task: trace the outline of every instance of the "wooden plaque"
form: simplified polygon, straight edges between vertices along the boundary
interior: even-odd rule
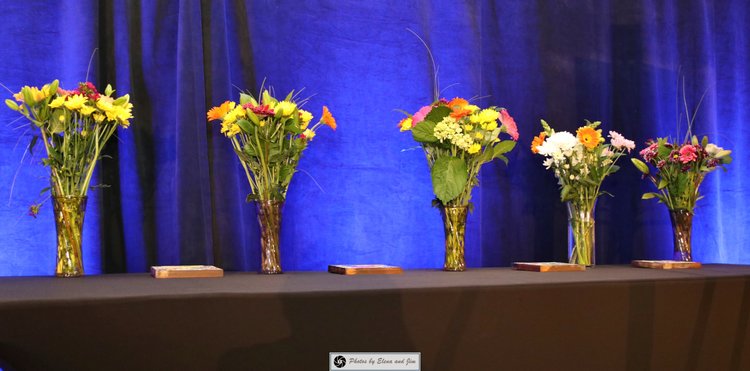
[[[674,260],[633,260],[631,264],[636,267],[656,269],[692,269],[701,267],[701,262],[672,261]]]
[[[327,270],[331,273],[346,275],[371,274],[399,274],[403,273],[402,267],[383,265],[377,264],[371,265],[329,265]]]
[[[513,262],[513,268],[517,270],[529,271],[538,272],[554,272],[577,271],[586,271],[586,265],[555,262]]]
[[[185,265],[181,266],[151,266],[151,275],[156,278],[160,279],[165,278],[199,278],[222,277],[224,274],[223,270],[214,266],[200,265]]]

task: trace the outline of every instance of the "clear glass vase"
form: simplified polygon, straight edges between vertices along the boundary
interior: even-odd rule
[[[670,216],[673,232],[674,249],[673,260],[682,261],[692,261],[691,236],[693,213],[685,209],[677,209],[675,210],[670,210]]]
[[[579,203],[575,202],[568,202],[567,205],[569,227],[568,234],[568,251],[569,263],[590,266],[595,266],[595,209],[596,201]]]
[[[466,221],[468,212],[468,206],[441,206],[441,214],[444,225],[445,241],[445,254],[444,271],[465,271],[466,267],[464,254]]]
[[[261,273],[268,274],[278,274],[282,273],[279,251],[280,241],[281,212],[283,205],[283,201],[257,201],[257,216],[260,228],[261,236],[260,242],[261,244]]]
[[[57,253],[56,276],[61,277],[78,277],[84,274],[82,258],[82,232],[87,198],[78,196],[53,196],[52,198],[57,238]]]

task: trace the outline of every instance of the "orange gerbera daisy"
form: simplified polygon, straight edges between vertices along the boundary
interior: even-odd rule
[[[468,105],[468,101],[462,98],[455,97],[447,104],[449,108],[450,108],[455,111],[464,107]]]
[[[583,126],[577,130],[577,137],[584,146],[590,150],[594,148],[600,143],[601,135],[599,131],[587,126]]]
[[[540,132],[538,136],[534,137],[531,146],[531,150],[535,155],[539,152],[537,148],[539,146],[543,145],[544,141],[546,137],[546,133],[544,132]]]
[[[336,121],[329,110],[327,106],[323,106],[323,111],[321,121],[325,124],[330,127],[334,130],[336,130],[337,124],[336,126]]]
[[[230,111],[235,107],[235,103],[230,101],[226,101],[219,106],[211,108],[207,113],[207,117],[208,121],[212,121],[221,119],[223,117]]]
[[[473,112],[472,111],[458,107],[454,108],[450,114],[450,118],[451,117],[457,120],[469,115]]]

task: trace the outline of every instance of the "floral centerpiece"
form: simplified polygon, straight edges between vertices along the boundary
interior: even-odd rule
[[[439,99],[430,105],[422,107],[416,114],[409,114],[399,123],[400,131],[411,131],[414,140],[420,143],[425,153],[430,170],[435,199],[434,204],[440,207],[444,223],[446,239],[446,255],[444,269],[450,271],[465,271],[464,246],[465,224],[473,187],[479,183],[478,176],[481,166],[495,159],[500,159],[507,163],[508,159],[504,155],[513,149],[519,136],[516,124],[506,109],[495,107],[482,109],[461,98],[455,98],[451,100]],[[500,140],[500,134],[510,135],[510,140]]]
[[[36,133],[29,146],[30,151],[40,139],[45,148],[47,156],[42,163],[50,168],[50,185],[57,232],[57,276],[70,277],[83,275],[81,248],[82,231],[86,199],[95,165],[101,157],[103,148],[118,127],[127,128],[132,117],[132,105],[127,94],[116,98],[112,96],[114,91],[109,84],[101,94],[91,82],[80,83],[75,90],[66,90],[59,87],[59,81],[55,81],[40,88],[25,86],[11,99],[6,100],[6,105],[29,120]],[[33,205],[31,211],[32,215],[36,215],[39,205]]]
[[[621,156],[635,148],[634,142],[613,131],[609,131],[610,143],[606,143],[601,133],[601,129],[597,129],[601,123],[586,121],[586,125],[578,128],[575,135],[566,131],[556,132],[542,119],[543,131],[532,140],[531,151],[545,157],[543,164],[546,168],[553,170],[561,191],[561,201],[567,202],[569,225],[569,263],[591,266],[595,265],[595,208],[597,197],[606,193],[600,190],[603,180],[609,175],[619,170],[616,162]]]
[[[681,143],[668,138],[661,138],[647,141],[647,147],[639,152],[644,161],[634,158],[630,161],[657,187],[657,192],[648,192],[643,195],[642,199],[656,199],[660,202],[665,204],[670,212],[674,241],[674,260],[687,261],[692,261],[691,235],[692,225],[692,220],[695,210],[696,203],[701,197],[699,191],[700,186],[706,175],[732,162],[731,151],[710,143],[708,137],[703,137],[701,141],[688,130],[688,135]]]
[[[313,114],[299,107],[303,102],[295,102],[296,97],[293,91],[282,100],[275,99],[269,89],[262,90],[259,100],[249,94],[240,94],[239,103],[228,101],[208,111],[207,116],[209,121],[221,120],[221,132],[229,139],[246,175],[251,191],[247,198],[247,202],[256,202],[258,210],[257,214],[261,229],[261,272],[268,274],[282,273],[279,255],[279,235],[281,219],[281,209],[286,198],[289,185],[295,172],[302,153],[315,136],[318,129],[324,125],[336,130],[336,121],[326,106],[323,106],[322,119],[311,125]]]

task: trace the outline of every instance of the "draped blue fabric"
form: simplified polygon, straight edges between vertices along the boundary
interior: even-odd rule
[[[87,78],[102,87],[111,82],[119,94],[129,93],[135,106],[133,124],[110,143],[94,182],[111,186],[90,193],[84,236],[84,257],[86,273],[141,272],[156,264],[214,264],[229,270],[258,270],[258,231],[254,205],[243,202],[250,189],[230,146],[217,127],[206,123],[205,110],[228,99],[237,99],[239,89],[256,92],[264,80],[280,94],[302,88],[311,101],[305,107],[319,117],[322,105],[328,105],[339,123],[338,131],[321,130],[304,154],[284,207],[281,256],[284,270],[324,270],[330,263],[386,263],[411,268],[438,268],[443,262],[443,232],[438,210],[431,207],[432,191],[425,157],[408,134],[398,133],[399,108],[414,112],[433,98],[432,66],[422,45],[407,29],[421,35],[434,53],[443,97],[478,97],[477,104],[506,106],[518,123],[522,137],[507,166],[499,161],[485,166],[473,196],[474,212],[469,216],[466,253],[469,267],[506,266],[517,260],[565,260],[567,244],[566,216],[554,177],[528,149],[532,138],[540,130],[539,119],[546,118],[557,130],[573,130],[586,119],[603,121],[604,131],[615,130],[639,143],[658,136],[677,136],[683,92],[691,110],[704,95],[694,131],[735,152],[728,172],[710,174],[703,186],[693,230],[694,259],[705,262],[750,264],[750,217],[748,211],[749,121],[750,6],[742,0],[518,1],[188,1],[36,1],[3,3],[0,15],[0,82],[14,92],[25,84],[40,85],[59,77],[66,89]],[[43,198],[47,170],[40,165],[41,150],[24,153],[33,131],[10,110],[2,109],[0,121],[0,275],[41,275],[53,273],[56,243],[50,203],[46,203],[37,219],[26,216],[28,205]],[[600,198],[597,208],[598,264],[626,263],[635,258],[671,258],[672,242],[667,208],[639,195],[652,188],[626,160],[621,171],[606,180],[603,188],[616,196]]]

